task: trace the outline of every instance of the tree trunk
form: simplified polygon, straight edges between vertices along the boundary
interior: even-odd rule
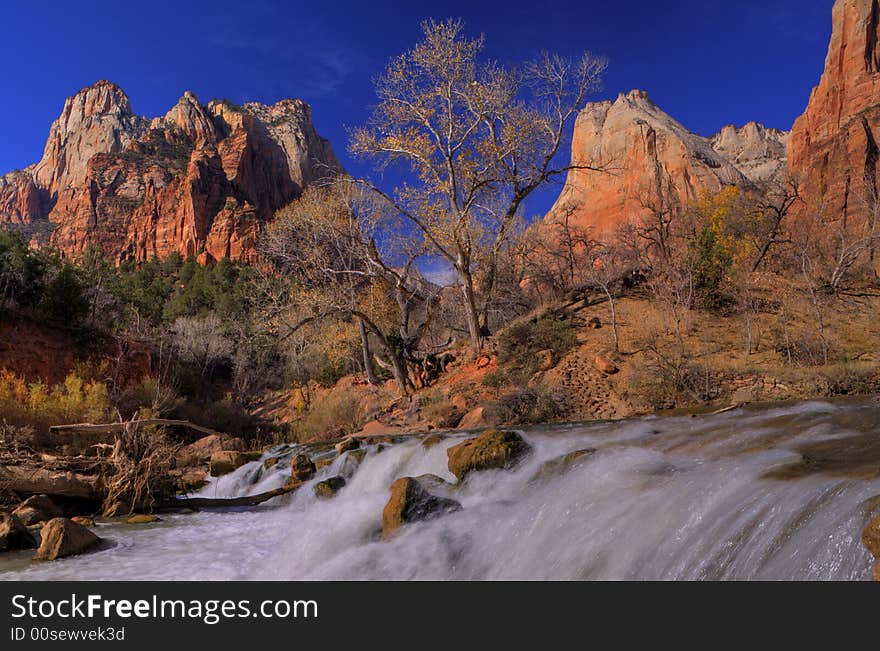
[[[481,330],[479,320],[479,313],[477,308],[472,276],[469,270],[462,267],[458,271],[463,293],[465,312],[471,347],[474,354],[479,354],[482,348],[482,343]]]
[[[361,341],[363,362],[366,381],[373,386],[379,383],[374,371],[370,346],[369,337],[362,319],[358,319],[358,327]]]
[[[233,498],[176,498],[159,503],[158,510],[165,510],[181,508],[227,508],[232,507],[255,506],[278,496],[290,493],[300,487],[304,482],[299,482],[256,495]]]

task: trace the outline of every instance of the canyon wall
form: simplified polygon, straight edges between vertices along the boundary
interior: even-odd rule
[[[237,106],[225,101],[212,101],[204,106],[188,91],[166,115],[151,120],[134,114],[127,96],[117,85],[101,80],[68,99],[58,119],[52,124],[41,161],[28,168],[0,177],[0,225],[23,229],[39,244],[48,244],[74,258],[93,246],[115,262],[163,257],[173,252],[198,256],[203,262],[224,257],[253,262],[258,226],[296,196],[312,181],[341,170],[329,142],[318,135],[313,125],[310,106],[299,100],[283,100],[271,106],[255,103]]]

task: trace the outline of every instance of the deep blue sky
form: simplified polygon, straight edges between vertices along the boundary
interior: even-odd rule
[[[56,118],[67,96],[103,77],[124,87],[136,112],[151,117],[165,113],[185,90],[193,90],[202,101],[224,97],[237,103],[299,97],[312,104],[318,132],[330,139],[347,168],[359,174],[365,170],[346,156],[346,126],[356,126],[366,118],[373,96],[371,81],[390,57],[405,50],[419,38],[419,22],[426,17],[461,17],[472,34],[485,33],[488,55],[503,61],[519,62],[545,49],[573,55],[585,49],[609,57],[610,67],[599,100],[636,87],[647,90],[656,103],[692,130],[708,136],[730,122],[739,125],[753,119],[786,130],[803,110],[822,70],[829,37],[832,0],[650,0],[578,0],[564,3],[513,0],[493,2],[318,2],[251,0],[114,2],[29,0],[4,3],[0,52],[5,96],[0,107],[0,174],[39,160],[51,120]],[[535,213],[553,200],[554,189],[530,206]]]

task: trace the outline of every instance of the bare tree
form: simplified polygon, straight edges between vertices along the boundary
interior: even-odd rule
[[[226,337],[222,323],[218,317],[213,313],[205,317],[179,317],[171,326],[174,346],[181,358],[194,364],[200,371],[202,377],[209,377],[213,368],[221,361],[229,357],[233,348],[230,340]]]
[[[377,160],[380,170],[398,162],[408,167],[417,181],[388,192],[369,185],[390,203],[424,239],[431,251],[449,262],[458,277],[472,350],[479,351],[488,325],[488,307],[495,289],[498,257],[525,200],[551,178],[573,169],[598,169],[594,164],[579,163],[557,166],[555,160],[573,119],[591,92],[598,87],[607,61],[585,53],[577,62],[547,54],[515,70],[491,61],[480,61],[484,38],[466,38],[461,21],[427,21],[422,25],[424,37],[413,49],[393,59],[375,85],[379,101],[368,124],[352,133],[351,152]]]
[[[760,221],[765,225],[755,244],[757,255],[751,269],[753,273],[759,269],[773,246],[788,241],[782,235],[784,223],[794,205],[800,200],[799,185],[795,179],[787,179],[784,183],[769,189],[763,199],[759,201],[756,207]]]
[[[310,187],[301,197],[279,213],[276,219],[265,231],[261,246],[263,254],[295,282],[295,296],[279,305],[276,314],[287,312],[290,317],[285,326],[287,336],[307,325],[331,318],[349,318],[357,321],[365,373],[370,380],[372,360],[376,358],[372,351],[371,340],[375,340],[385,360],[379,360],[380,365],[391,370],[402,392],[406,394],[413,383],[408,376],[406,364],[420,359],[419,344],[430,321],[440,288],[433,287],[422,278],[415,264],[424,249],[408,240],[394,249],[403,259],[400,265],[393,264],[385,257],[372,233],[381,218],[383,205],[378,205],[357,185],[345,178],[328,185]],[[395,342],[388,333],[393,326],[398,336]]]

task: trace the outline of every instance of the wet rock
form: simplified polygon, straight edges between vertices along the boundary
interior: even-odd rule
[[[434,519],[448,513],[460,510],[462,506],[454,500],[430,494],[425,486],[419,479],[411,477],[405,477],[397,480],[391,485],[391,496],[383,511],[382,524],[382,538],[387,540],[394,536],[404,524]]]
[[[258,459],[261,455],[258,453],[250,453],[227,450],[213,453],[210,458],[210,474],[215,477],[230,473],[251,461]]]
[[[609,359],[601,355],[596,355],[594,361],[596,368],[603,373],[607,375],[612,375],[619,372],[619,368]]]
[[[347,478],[352,476],[363,461],[367,453],[367,449],[360,449],[352,450],[345,455],[340,465],[339,474]]]
[[[94,528],[96,525],[95,521],[93,518],[85,516],[75,516],[71,518],[71,521],[85,527],[90,528]]]
[[[423,439],[421,443],[423,449],[427,450],[442,442],[443,438],[437,434],[431,434]]]
[[[316,474],[316,467],[307,454],[300,453],[294,456],[291,462],[291,480],[298,482],[302,482],[310,479]]]
[[[178,480],[181,489],[187,492],[196,491],[208,484],[208,473],[206,469],[202,468],[187,468],[182,471]]]
[[[360,442],[358,438],[349,437],[344,439],[340,442],[335,445],[336,452],[340,455],[348,451],[354,450],[360,448]]]
[[[53,519],[46,523],[41,532],[41,542],[34,558],[38,560],[53,560],[83,553],[95,547],[102,540],[87,528],[66,518],[60,517]]]
[[[469,472],[491,469],[504,469],[511,468],[527,454],[531,448],[518,433],[491,429],[477,436],[447,449],[448,463],[449,469],[461,482]]]
[[[333,460],[326,458],[324,459],[319,459],[314,462],[317,471],[332,464]]]
[[[0,513],[0,552],[36,548],[38,543],[34,537],[15,515],[8,513]]]
[[[31,526],[41,522],[49,521],[52,518],[47,515],[38,509],[25,505],[21,505],[12,512],[24,526]]]
[[[880,561],[878,561],[874,566],[872,575],[873,581],[878,582],[880,582]]]
[[[277,465],[279,461],[279,457],[273,457],[266,459],[263,463],[264,470],[268,470],[272,468]]]
[[[585,460],[594,454],[596,450],[592,448],[588,448],[571,452],[554,459],[549,460],[543,463],[538,469],[532,479],[532,481],[541,481],[560,476],[579,463]]]
[[[880,515],[877,515],[868,522],[862,533],[861,539],[863,544],[871,553],[876,559],[880,560]]]
[[[325,499],[333,498],[346,484],[345,478],[340,476],[335,476],[314,484],[314,493],[318,498]]]
[[[151,514],[137,514],[130,517],[126,519],[126,524],[147,524],[159,522],[162,520],[159,517]]]
[[[21,506],[28,506],[36,509],[47,515],[49,519],[56,517],[62,517],[64,513],[62,509],[56,505],[52,499],[46,495],[33,495],[24,501]]]

